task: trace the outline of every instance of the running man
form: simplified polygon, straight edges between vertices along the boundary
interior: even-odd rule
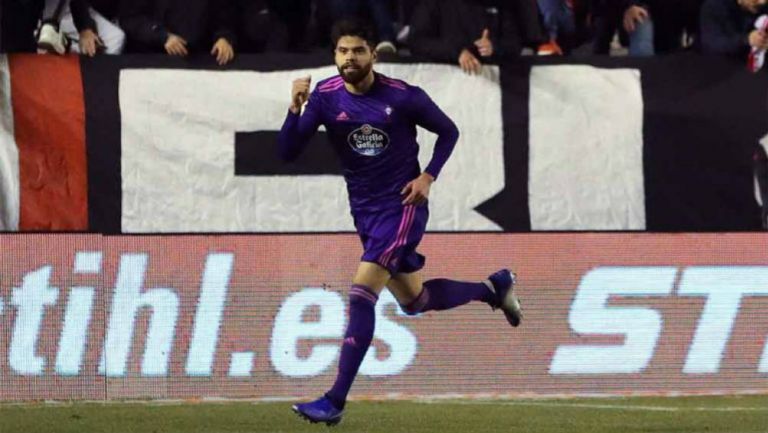
[[[278,139],[280,156],[289,161],[297,158],[321,123],[325,126],[331,143],[342,162],[354,223],[365,250],[349,291],[349,320],[343,341],[336,380],[332,388],[318,400],[293,406],[293,411],[307,420],[332,425],[340,422],[349,391],[374,335],[375,305],[382,290],[387,286],[406,313],[413,315],[429,311],[447,310],[476,300],[502,310],[511,326],[519,326],[522,317],[520,305],[514,291],[515,277],[508,269],[500,270],[482,282],[461,282],[441,278],[424,282],[420,273],[426,258],[415,251],[424,234],[428,218],[427,202],[431,184],[437,179],[459,136],[458,128],[437,106],[422,89],[372,71],[377,57],[372,30],[355,21],[340,21],[332,30],[336,65],[340,75],[319,82],[313,92],[309,93],[311,76],[293,81],[291,105]],[[438,135],[431,161],[422,173],[418,161],[417,124]]]

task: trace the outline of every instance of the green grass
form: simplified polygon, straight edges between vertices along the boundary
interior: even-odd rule
[[[340,426],[330,429],[324,425],[311,425],[297,418],[290,410],[290,403],[258,403],[240,402],[183,404],[97,403],[0,405],[0,432],[5,433],[86,433],[112,432],[117,433],[189,433],[322,432],[345,433],[460,433],[483,432],[548,433],[552,432],[575,433],[622,433],[645,432],[662,433],[768,433],[768,396],[745,396],[741,397],[707,397],[519,400],[410,402],[406,401],[362,402],[349,403],[345,417]]]

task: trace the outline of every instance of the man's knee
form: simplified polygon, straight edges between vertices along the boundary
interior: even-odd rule
[[[369,288],[378,295],[382,290],[391,277],[390,271],[376,263],[365,261],[361,262],[353,279],[353,284],[365,286]]]
[[[429,300],[429,292],[426,287],[422,286],[421,292],[411,301],[407,303],[400,303],[401,310],[405,313],[410,316],[416,315],[423,312],[424,308]]]
[[[121,54],[124,50],[126,43],[126,34],[116,23],[106,18],[95,10],[91,9],[90,12],[92,17],[96,23],[99,36],[105,45],[104,50],[106,54]]]

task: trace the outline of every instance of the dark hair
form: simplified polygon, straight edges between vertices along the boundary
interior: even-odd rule
[[[331,30],[332,49],[335,49],[340,38],[346,36],[351,36],[358,37],[364,40],[371,49],[372,51],[377,43],[375,33],[370,25],[360,20],[351,18],[346,18],[335,22]]]

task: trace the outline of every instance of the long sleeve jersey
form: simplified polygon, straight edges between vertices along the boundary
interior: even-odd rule
[[[437,134],[433,157],[425,170],[436,179],[457,142],[459,133],[455,124],[440,109],[421,88],[376,73],[374,83],[366,94],[359,95],[348,92],[341,77],[337,76],[319,82],[310,96],[302,116],[289,112],[278,137],[280,157],[289,161],[297,158],[320,125],[325,125],[330,143],[340,159],[347,186],[352,212],[374,212],[400,206],[403,199],[400,193],[406,184],[420,175],[421,171],[418,160],[417,125]]]

